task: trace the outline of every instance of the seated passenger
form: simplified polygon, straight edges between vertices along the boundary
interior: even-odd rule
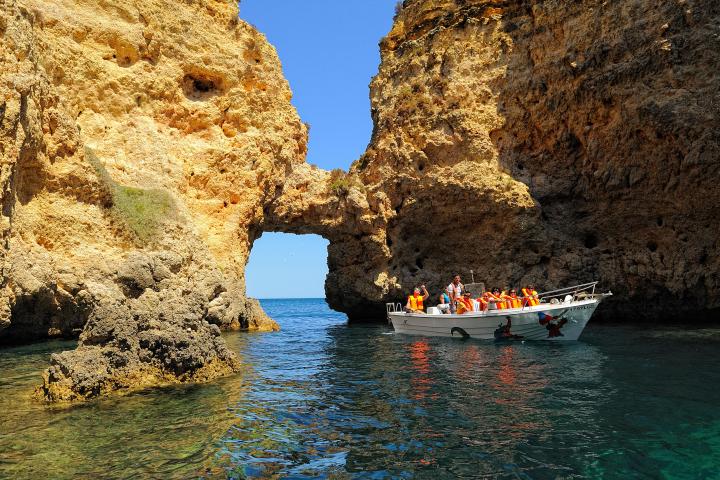
[[[533,284],[528,284],[527,287],[520,289],[523,296],[523,305],[531,306],[535,306],[539,305],[539,301],[538,294],[535,290]]]
[[[501,292],[500,298],[501,296],[501,299],[504,303],[505,308],[508,309],[516,308],[513,300],[512,293],[514,290],[512,290],[508,287]]]
[[[513,287],[510,291],[510,293],[506,302],[508,302],[510,306],[509,308],[520,308],[522,307],[522,303],[521,299],[517,295],[517,291]]]
[[[408,297],[407,303],[405,308],[406,312],[413,313],[424,313],[424,301],[430,296],[424,284],[419,287],[415,287],[412,295]],[[421,296],[421,289],[423,293]]]
[[[457,314],[462,314],[469,313],[474,311],[470,292],[465,291],[462,297],[457,300]]]
[[[488,308],[488,302],[487,298],[488,298],[487,292],[486,292],[481,296],[476,299],[476,300],[479,304],[479,311],[486,311]]]
[[[511,301],[509,294],[508,296],[507,290],[503,290],[500,294],[501,302],[502,300],[505,309],[513,308],[512,307]]]
[[[488,290],[483,293],[482,297],[486,305],[486,310],[495,310],[496,308],[495,300],[493,295],[491,291]]]
[[[449,314],[451,310],[450,305],[450,300],[449,295],[445,292],[444,292],[439,295],[439,303],[437,307],[442,313]]]
[[[492,310],[499,309],[497,310],[505,309],[505,302],[502,300],[500,291],[497,287],[492,289],[489,296],[489,309]]]
[[[506,293],[505,291],[502,291],[497,288],[495,288],[493,292],[493,293],[499,301],[498,304],[498,309],[507,309],[508,307],[507,303],[505,299]]]

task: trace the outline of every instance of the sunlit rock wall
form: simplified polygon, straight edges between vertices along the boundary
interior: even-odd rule
[[[81,338],[78,350],[54,356],[41,395],[51,399],[74,399],[165,382],[209,379],[238,369],[237,358],[225,348],[217,327],[269,330],[276,327],[244,293],[244,270],[252,243],[264,230],[320,234],[330,240],[326,290],[330,305],[355,319],[382,318],[384,301],[397,301],[415,284],[426,283],[435,296],[455,272],[501,287],[532,281],[546,289],[596,279],[616,294],[599,312],[605,318],[654,319],[711,318],[719,308],[718,268],[720,119],[719,5],[708,0],[584,2],[407,0],[400,7],[392,30],[381,43],[382,64],[370,87],[374,131],[366,153],[346,172],[326,172],[305,164],[307,132],[290,103],[291,94],[276,54],[264,37],[239,19],[233,1],[172,1],[6,0],[0,18],[0,183],[2,187],[0,341],[13,342],[60,336]]]
[[[2,259],[3,263],[0,341],[15,342],[56,336],[81,337],[78,351],[54,357],[43,394],[62,399],[96,395],[111,390],[168,381],[207,379],[237,368],[236,356],[227,350],[215,327],[269,330],[277,327],[244,292],[244,270],[254,233],[251,228],[281,186],[291,165],[304,159],[307,132],[290,103],[291,94],[275,52],[262,35],[238,19],[236,1],[152,1],[8,0],[2,4],[0,58],[0,180],[3,188]]]
[[[471,268],[478,280],[501,287],[532,281],[546,289],[594,280],[616,295],[601,308],[600,317],[621,319],[706,319],[717,313],[720,300],[718,231],[720,133],[720,38],[717,34],[720,6],[710,1],[639,2],[635,1],[534,2],[502,1],[407,0],[399,10],[392,30],[381,43],[382,65],[370,88],[374,131],[367,152],[352,167],[349,177],[327,181],[322,193],[306,190],[302,181],[290,182],[265,220],[278,230],[319,232],[331,240],[327,292],[331,305],[355,318],[383,316],[383,302],[401,299],[416,283],[427,283],[435,297],[456,271],[468,279]]]

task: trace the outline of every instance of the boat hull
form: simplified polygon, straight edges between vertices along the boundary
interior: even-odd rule
[[[482,340],[497,340],[496,332],[500,326],[508,325],[508,318],[511,323],[510,334],[521,337],[500,337],[501,340],[521,339],[526,340],[576,341],[580,336],[599,303],[599,299],[589,299],[558,304],[546,304],[520,309],[494,310],[483,312],[474,312],[461,315],[449,314],[420,314],[400,312],[394,312],[387,314],[397,333],[416,335],[484,339]]]

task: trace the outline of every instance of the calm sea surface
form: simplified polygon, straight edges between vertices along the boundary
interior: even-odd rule
[[[0,350],[0,478],[371,478],[644,479],[720,479],[720,329],[590,325],[580,342],[568,344],[499,344],[395,335],[386,326],[348,326],[343,315],[330,311],[323,300],[263,300],[264,308],[284,329],[278,334],[232,334],[225,337],[247,365],[243,374],[208,385],[168,388],[97,401],[73,408],[46,407],[32,402],[29,397],[51,352],[74,347],[71,341]]]

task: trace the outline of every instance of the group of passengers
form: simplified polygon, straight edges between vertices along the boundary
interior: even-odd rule
[[[461,280],[460,275],[455,275],[454,279],[439,296],[437,308],[443,313],[463,314],[481,311],[521,308],[528,306],[535,306],[539,304],[538,294],[535,290],[533,285],[529,284],[519,292],[513,287],[502,291],[498,288],[483,292],[479,297],[474,298],[471,292],[467,291]],[[424,284],[414,288],[413,294],[408,297],[405,311],[413,313],[424,313],[424,304],[430,296]]]

